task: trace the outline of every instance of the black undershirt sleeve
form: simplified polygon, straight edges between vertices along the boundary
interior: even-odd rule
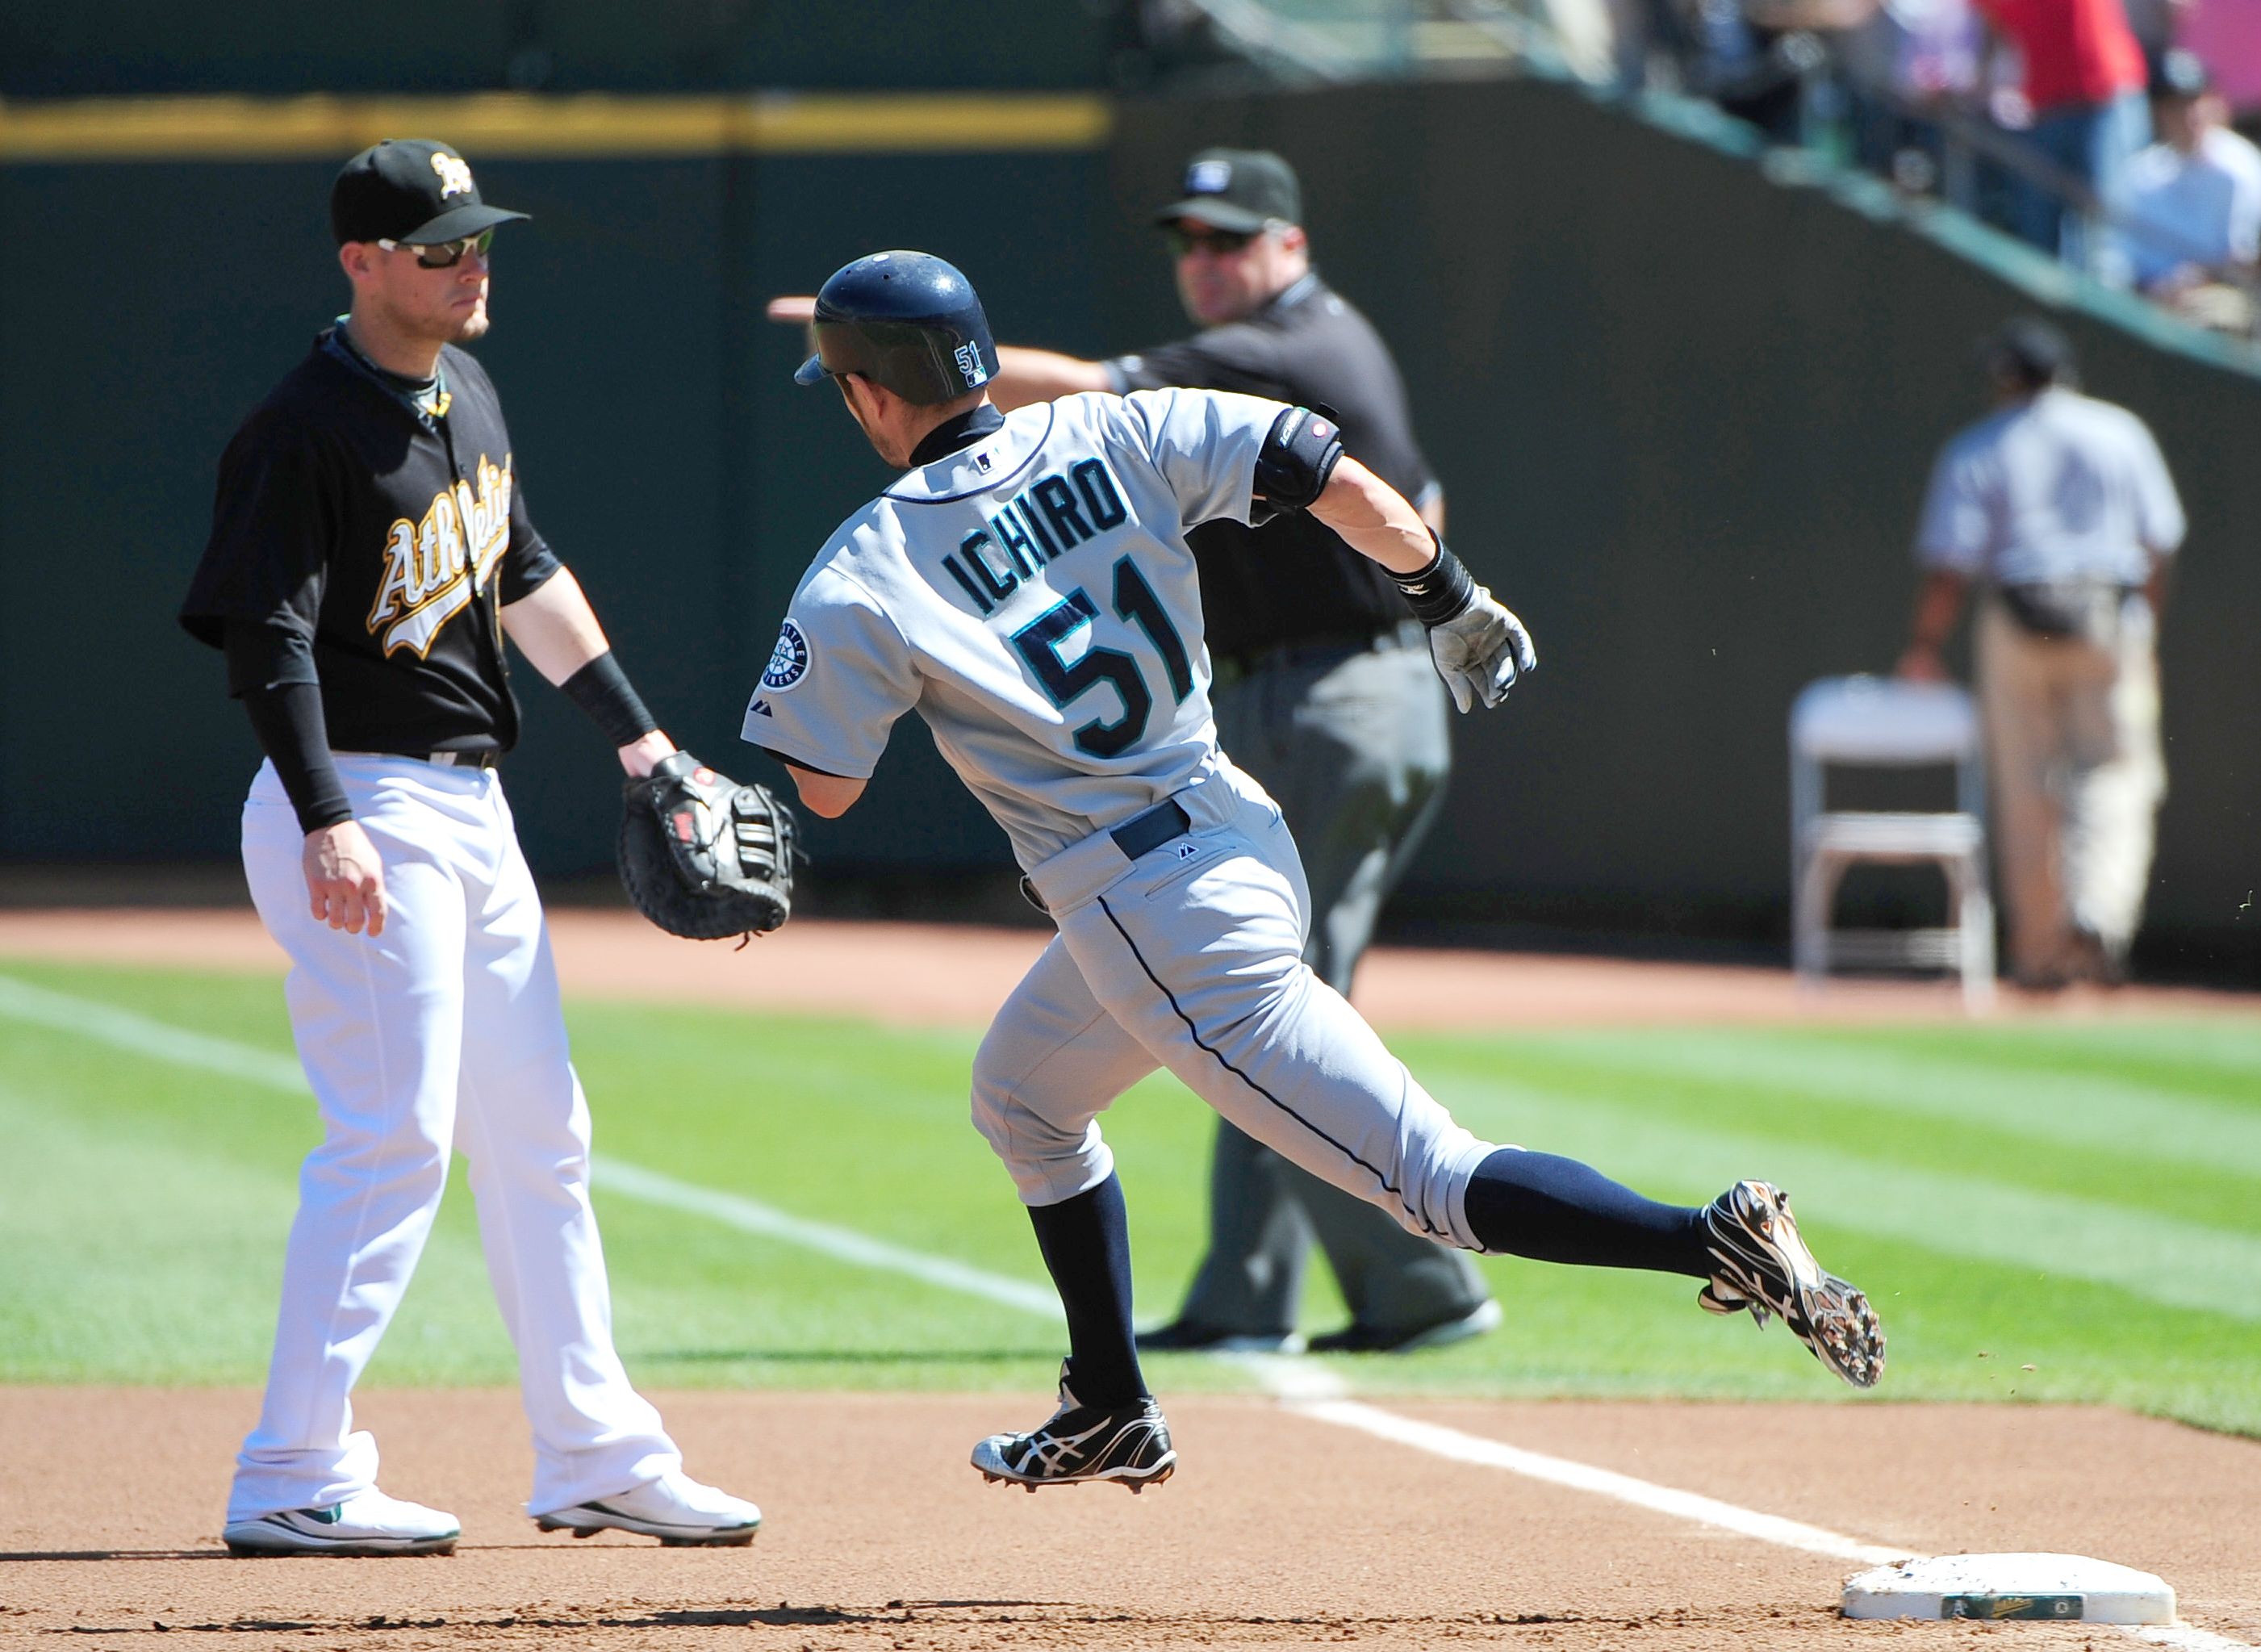
[[[351,819],[352,812],[329,749],[319,686],[314,671],[310,642],[301,631],[232,617],[225,622],[224,640],[231,692],[241,700],[263,751],[274,765],[303,830],[310,832]]]

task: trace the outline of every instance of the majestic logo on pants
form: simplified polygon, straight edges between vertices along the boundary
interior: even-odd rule
[[[477,490],[463,478],[435,495],[419,521],[398,519],[391,527],[384,549],[387,563],[365,625],[372,636],[381,634],[384,655],[406,647],[424,658],[443,628],[479,594],[509,542],[513,474],[509,455],[499,467],[482,455],[477,468]]]

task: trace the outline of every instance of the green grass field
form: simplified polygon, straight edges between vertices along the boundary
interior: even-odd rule
[[[2261,1017],[2251,1021],[1782,1030],[1646,1030],[1399,1038],[1396,1047],[1476,1132],[1586,1158],[1656,1195],[1697,1202],[1741,1174],[1788,1187],[1823,1259],[1872,1292],[1891,1339],[1882,1398],[2105,1402],[2261,1436]],[[312,1100],[288,1088],[288,1025],[275,980],[0,962],[0,1383],[255,1383],[262,1375],[298,1161],[316,1134]],[[1005,1176],[965,1118],[965,1078],[977,1034],[578,1002],[568,1014],[606,1157],[992,1273],[1040,1283],[1035,1244]],[[1058,1325],[1037,1314],[839,1260],[610,1189],[598,1182],[623,1354],[645,1385],[1048,1390],[1061,1346]],[[1848,1398],[1785,1334],[1701,1315],[1683,1282],[1486,1260],[1509,1321],[1501,1333],[1429,1355],[1333,1363],[1363,1393]],[[1151,1080],[1108,1119],[1130,1200],[1144,1316],[1167,1312],[1197,1255],[1209,1116],[1174,1082]],[[484,1285],[469,1197],[458,1185],[370,1381],[392,1384],[509,1383],[512,1360]],[[1150,1374],[1162,1391],[1242,1387],[1252,1379],[1228,1361],[1157,1359]],[[1317,1268],[1305,1328],[1327,1329],[1342,1313]],[[134,1027],[183,1029],[202,1057],[153,1049]],[[248,1076],[219,1071],[248,1046]]]

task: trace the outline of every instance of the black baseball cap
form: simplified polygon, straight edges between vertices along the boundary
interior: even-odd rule
[[[2037,385],[2065,378],[2077,365],[2073,348],[2067,335],[2056,327],[2037,317],[2026,316],[2011,319],[1982,341],[1980,352],[1982,362],[1992,371]]]
[[[1217,147],[1202,150],[1188,162],[1182,183],[1183,198],[1156,212],[1153,221],[1163,226],[1188,219],[1228,232],[1255,233],[1274,221],[1299,225],[1302,220],[1300,186],[1294,169],[1285,159],[1274,152]]]
[[[451,146],[434,140],[387,139],[362,151],[344,164],[334,184],[329,203],[332,225],[338,243],[388,240],[412,245],[428,245],[469,237],[505,221],[527,219],[529,215],[484,204],[467,163]]]

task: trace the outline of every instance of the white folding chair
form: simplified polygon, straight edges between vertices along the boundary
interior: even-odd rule
[[[1977,715],[1970,695],[1959,686],[1856,676],[1819,679],[1800,692],[1791,712],[1790,732],[1794,962],[1800,981],[1815,985],[1834,966],[1959,969],[1966,1006],[1975,1011],[1991,1002],[1994,980],[1993,915],[1985,868],[1983,761]],[[1890,930],[1834,930],[1830,916],[1846,868],[1859,861],[1890,864],[1938,864],[1947,880],[1949,923],[1943,927]],[[1956,808],[1950,812],[1827,811],[1825,771],[1831,765],[1905,768],[1952,765],[1956,771]]]

